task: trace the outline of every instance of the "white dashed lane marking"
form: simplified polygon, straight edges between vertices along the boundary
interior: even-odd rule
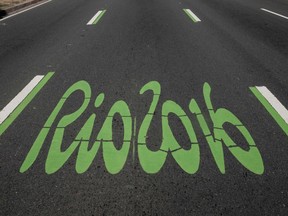
[[[260,86],[262,87],[256,87],[258,90],[266,99],[278,113],[288,125],[288,111],[276,97],[264,86]]]
[[[288,17],[280,14],[278,13],[276,13],[272,11],[262,8],[261,9],[261,10],[267,12],[278,16],[288,20]]]
[[[196,23],[196,22],[200,22],[201,20],[189,9],[183,9],[186,14],[192,19],[192,21]]]
[[[288,111],[274,95],[269,91],[267,87],[263,86],[259,87],[250,87],[250,89],[253,93],[266,109],[285,133],[288,137]]]
[[[88,25],[93,25],[97,24],[98,20],[99,21],[106,11],[107,10],[101,10],[97,12],[87,24]]]
[[[12,100],[4,108],[0,113],[0,124],[2,124],[6,119],[16,108],[27,96],[43,78],[45,76],[39,75],[37,76],[35,76],[25,88]]]

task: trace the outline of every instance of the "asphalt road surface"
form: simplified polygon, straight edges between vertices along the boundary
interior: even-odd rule
[[[0,183],[0,215],[200,215],[288,215],[288,209],[288,4],[286,0],[69,0],[53,0],[42,5],[0,21],[0,110]]]

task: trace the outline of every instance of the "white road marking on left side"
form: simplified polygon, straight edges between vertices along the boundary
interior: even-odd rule
[[[25,86],[25,87],[14,99],[10,101],[10,103],[6,105],[0,113],[0,124],[2,124],[6,119],[17,107],[27,96],[37,85],[42,79],[45,76],[39,75],[37,75],[31,80],[29,84]]]
[[[267,88],[268,87],[263,86],[259,87],[256,86],[256,87],[258,90],[266,99],[279,114],[288,125],[288,111],[282,104]]]
[[[262,10],[272,14],[276,15],[285,19],[288,19],[288,17],[285,16],[274,12],[263,8],[260,9]]]
[[[10,15],[1,19],[0,20],[1,21],[5,20],[17,15],[25,12],[40,6],[47,3],[52,1],[53,0],[48,0],[44,2],[28,8],[16,13]]]

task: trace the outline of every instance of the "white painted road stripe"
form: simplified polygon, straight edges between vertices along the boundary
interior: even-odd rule
[[[263,8],[260,9],[262,10],[272,14],[279,16],[285,19],[288,19],[288,17],[285,16],[274,12]]]
[[[18,12],[8,16],[1,19],[0,20],[1,21],[5,20],[17,15],[25,12],[40,6],[47,3],[53,1],[51,0],[47,0],[47,1],[36,5],[28,8],[24,10],[22,10]]]
[[[103,11],[101,10],[97,12],[87,24],[88,25],[93,25],[93,24],[96,20],[101,14]]]
[[[258,90],[266,99],[279,114],[288,125],[288,111],[274,95],[264,86],[260,87],[256,87]]]
[[[26,85],[24,89],[7,105],[6,106],[0,113],[0,124],[2,124],[6,119],[17,107],[27,96],[36,86],[42,79],[45,76],[39,75],[33,78],[28,85]]]
[[[194,22],[200,22],[201,20],[189,9],[184,9],[184,10],[187,14],[188,15],[189,15]]]

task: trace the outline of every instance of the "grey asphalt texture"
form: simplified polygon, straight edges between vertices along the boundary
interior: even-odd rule
[[[55,70],[55,74],[34,99],[0,138],[0,215],[159,215],[288,215],[288,138],[271,116],[248,88],[254,86],[266,86],[288,109],[288,20],[259,10],[265,8],[288,16],[288,2],[283,0],[87,0],[54,0],[49,3],[6,20],[0,21],[0,107],[4,108],[33,77]],[[49,175],[45,174],[45,162],[53,134],[50,133],[38,158],[30,169],[22,174],[19,170],[29,150],[48,117],[64,93],[71,85],[80,80],[86,80],[91,86],[93,100],[101,92],[106,93],[105,102],[98,110],[90,106],[80,118],[66,130],[63,148],[67,148],[91,113],[98,114],[93,137],[94,140],[112,104],[119,99],[126,101],[133,116],[137,118],[137,132],[151,102],[151,94],[140,95],[139,91],[148,81],[157,80],[161,85],[162,91],[155,117],[150,128],[148,141],[151,149],[157,150],[162,140],[161,117],[161,104],[168,99],[176,101],[188,115],[192,122],[199,140],[201,156],[200,167],[196,174],[189,175],[180,168],[170,154],[160,172],[152,175],[145,173],[140,166],[137,153],[134,162],[131,151],[123,170],[117,175],[107,173],[100,150],[88,171],[78,175],[75,170],[76,153],[56,174]],[[207,143],[194,115],[189,111],[188,103],[194,97],[208,117],[203,95],[203,85],[206,81],[212,87],[212,100],[215,107],[225,107],[234,113],[248,129],[255,141],[264,161],[265,171],[263,175],[257,175],[244,168],[225,147],[226,174],[221,174],[216,165]],[[172,116],[170,120],[176,138],[184,147],[188,138],[178,118]],[[65,106],[62,116],[77,109],[81,103],[82,95],[76,93]],[[123,129],[121,118],[117,115],[113,124],[116,144],[120,149]],[[108,10],[96,25],[86,26],[88,22],[99,10]],[[184,12],[183,8],[191,9],[202,21],[194,24]],[[233,126],[230,131],[235,142],[244,147],[243,139]]]

